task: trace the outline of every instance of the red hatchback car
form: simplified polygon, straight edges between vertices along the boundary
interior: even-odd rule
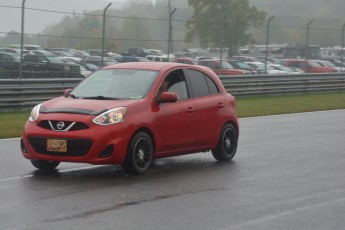
[[[95,72],[72,89],[66,90],[63,96],[45,102],[34,107],[26,124],[21,141],[21,148],[23,156],[31,161],[34,166],[41,170],[54,170],[60,162],[76,162],[96,164],[121,164],[126,172],[134,174],[142,174],[148,171],[152,164],[154,159],[211,150],[214,157],[220,161],[230,161],[234,156],[237,149],[239,126],[235,111],[235,98],[226,92],[221,82],[215,73],[206,67],[176,63],[152,62],[134,63],[125,63],[109,66]]]

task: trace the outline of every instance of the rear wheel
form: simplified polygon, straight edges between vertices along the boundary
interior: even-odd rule
[[[135,135],[134,136],[131,141],[128,149],[125,161],[122,165],[123,169],[128,173],[131,174],[135,174],[137,175],[146,173],[150,168],[153,162],[154,154],[154,148],[153,143],[151,137],[147,134],[143,132],[140,132]]]
[[[55,161],[51,161],[35,160],[31,160],[32,165],[38,169],[45,171],[51,171],[55,169],[60,163],[60,162]]]
[[[212,153],[215,159],[219,161],[230,161],[235,155],[237,150],[238,136],[237,132],[235,128],[232,124],[227,124],[223,126],[218,142],[216,149],[212,150]]]

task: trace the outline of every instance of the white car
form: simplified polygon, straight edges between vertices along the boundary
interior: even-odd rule
[[[256,70],[265,71],[265,64],[261,62],[244,62],[246,63],[251,67],[255,69]],[[283,70],[277,70],[271,67],[270,64],[267,64],[267,66],[266,70],[267,74],[288,74],[288,72]]]
[[[303,70],[299,70],[288,67],[278,64],[270,64],[269,66],[274,69],[277,70],[286,71],[288,75],[289,74],[300,74],[305,72]]]

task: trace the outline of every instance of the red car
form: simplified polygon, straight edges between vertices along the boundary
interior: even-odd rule
[[[235,111],[235,98],[226,92],[217,75],[206,67],[176,63],[152,62],[137,62],[112,65],[97,71],[84,80],[74,88],[66,90],[63,96],[45,102],[34,107],[25,126],[21,142],[21,148],[23,156],[31,161],[34,166],[41,170],[54,170],[60,162],[76,162],[96,164],[121,164],[126,172],[134,174],[142,174],[148,171],[154,159],[211,150],[214,157],[220,161],[229,161],[234,157],[237,147],[239,130],[239,126]]]
[[[198,61],[198,64],[204,66],[206,66],[210,68],[218,75],[238,75],[251,74],[251,71],[243,70],[234,68],[231,64],[225,61],[221,60],[209,59],[205,59],[207,60],[202,60]]]
[[[292,67],[301,69],[307,73],[326,73],[337,72],[337,70],[333,67],[328,67],[320,65],[317,61],[311,60],[297,60],[293,59],[295,60],[287,60],[285,64],[288,67]]]

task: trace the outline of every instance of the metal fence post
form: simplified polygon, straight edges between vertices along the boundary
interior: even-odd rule
[[[304,52],[305,59],[306,59],[308,58],[306,54],[308,54],[309,57],[310,53],[309,55],[310,51],[309,46],[309,32],[311,23],[315,20],[313,18],[307,25],[306,41],[306,46]]]
[[[102,67],[104,64],[104,51],[105,35],[105,29],[106,15],[106,11],[110,6],[111,5],[113,4],[111,3],[109,3],[105,8],[103,12],[103,23],[102,38],[102,46],[101,57]]]
[[[20,54],[20,58],[19,73],[19,77],[21,80],[22,76],[22,71],[23,55],[24,38],[24,21],[25,5],[25,1],[27,0],[22,0],[22,13],[21,18],[22,16],[21,21],[21,39]]]
[[[341,73],[343,71],[344,59],[344,37],[345,27],[345,23],[342,27],[342,39],[341,54],[341,71],[340,69]]]
[[[272,20],[274,17],[275,16],[271,16],[268,21],[267,23],[266,36],[266,44],[265,59],[265,73],[267,73],[267,65],[268,53],[269,37],[270,24]]]

